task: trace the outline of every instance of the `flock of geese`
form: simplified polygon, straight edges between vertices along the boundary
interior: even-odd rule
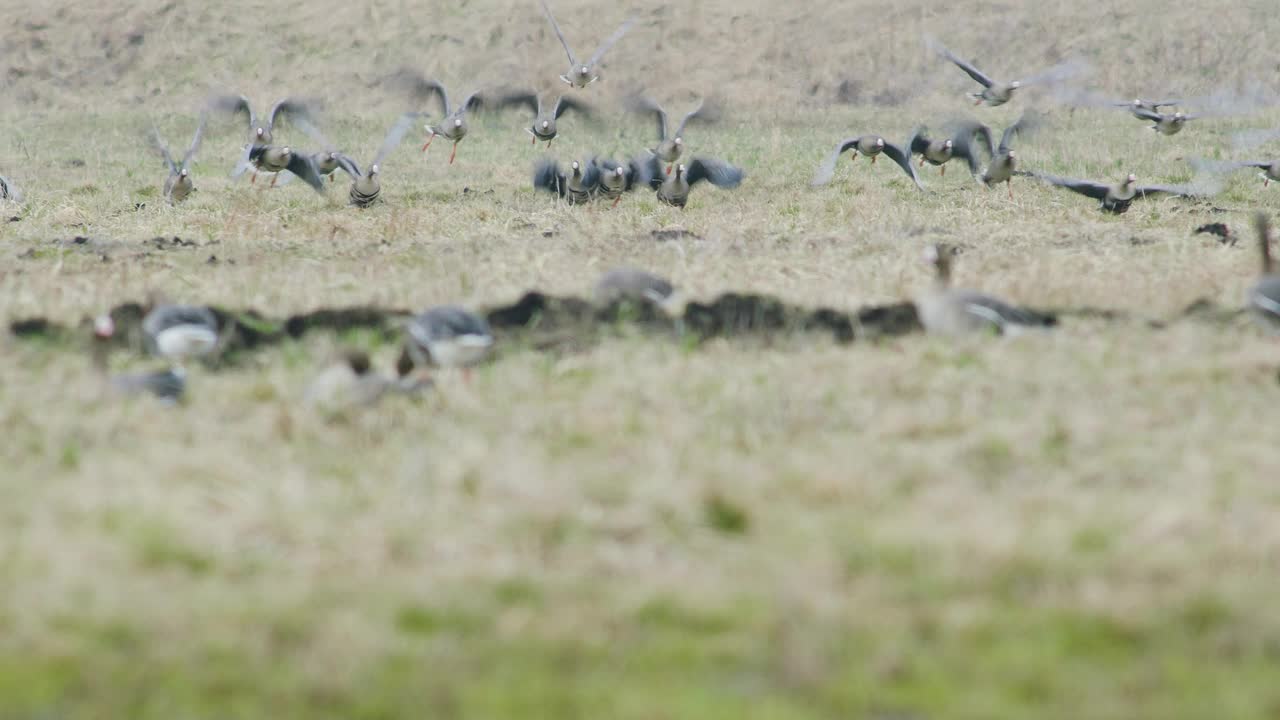
[[[231,176],[268,176],[271,187],[299,178],[321,194],[341,170],[350,177],[349,203],[361,209],[381,200],[381,165],[419,123],[425,134],[422,153],[439,137],[452,144],[448,163],[453,164],[469,128],[469,115],[480,110],[522,109],[532,118],[526,130],[534,143],[550,145],[559,135],[558,121],[569,111],[588,117],[594,112],[585,101],[561,94],[552,100],[534,91],[471,92],[455,105],[443,83],[404,68],[386,78],[419,105],[438,100],[441,120],[429,123],[426,112],[407,111],[395,120],[373,157],[363,166],[324,137],[308,103],[286,97],[260,116],[244,95],[215,96],[207,103],[181,161],[175,159],[153,126],[151,140],[168,169],[162,195],[173,205],[184,202],[194,190],[191,165],[212,116],[242,117],[249,136]],[[1199,197],[1216,191],[1203,182],[1184,185],[1141,185],[1132,173],[1111,184],[1021,170],[1014,146],[1044,125],[1044,116],[1030,110],[999,133],[973,119],[952,121],[939,136],[920,126],[901,147],[874,133],[843,139],[816,169],[813,185],[829,183],[843,154],[867,157],[873,166],[881,154],[897,165],[918,189],[925,190],[913,160],[936,167],[944,175],[949,161],[960,159],[976,182],[988,188],[1004,184],[1012,197],[1012,178],[1023,175],[1094,199],[1103,211],[1122,214],[1137,200],[1161,195]],[[550,157],[535,161],[531,185],[573,206],[602,200],[617,205],[626,193],[645,187],[662,203],[685,208],[691,188],[704,181],[721,188],[736,188],[744,178],[743,170],[722,159],[688,155],[683,133],[692,122],[714,120],[719,114],[715,103],[703,100],[674,122],[665,108],[650,97],[634,96],[627,108],[656,120],[656,144],[633,158],[588,157],[562,166]],[[485,318],[457,305],[440,305],[413,317],[404,327],[404,357],[398,379],[376,373],[366,354],[351,351],[317,378],[307,396],[319,405],[342,406],[371,402],[389,392],[413,392],[429,384],[428,365],[466,370],[488,358],[495,340]],[[176,400],[185,392],[185,361],[215,352],[228,336],[209,307],[151,302],[141,327],[145,349],[170,363],[164,371],[111,377],[114,388]],[[979,292],[950,287],[954,248],[931,246],[925,259],[935,267],[935,285],[914,301],[926,331],[949,335],[977,332],[1012,333],[1053,324],[1053,319]],[[1078,69],[1068,62],[1023,79],[999,81],[930,38],[929,46],[979,85],[969,96],[975,105],[999,106],[1010,102],[1027,86],[1062,82]],[[600,304],[628,300],[666,305],[676,294],[671,282],[640,269],[618,268],[603,275],[594,292]],[[1280,278],[1272,264],[1269,221],[1261,213],[1254,219],[1262,258],[1262,275],[1247,293],[1247,308],[1273,331],[1280,331]],[[584,60],[572,51],[545,0],[538,0],[570,63],[558,80],[580,92],[600,80],[599,65],[604,55],[628,33],[633,21],[624,22]],[[1163,136],[1174,136],[1199,115],[1165,110],[1182,106],[1181,100],[1138,100],[1108,103],[1125,110]],[[93,321],[96,364],[103,369],[116,331],[110,315]],[[305,132],[321,148],[310,152],[275,141],[282,120]],[[1221,164],[1217,169],[1258,168],[1265,183],[1280,179],[1280,160]],[[22,197],[10,181],[0,176],[0,199]]]

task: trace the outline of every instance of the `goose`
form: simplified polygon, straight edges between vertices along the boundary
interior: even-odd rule
[[[1140,108],[1134,108],[1131,113],[1139,119],[1153,121],[1151,129],[1159,134],[1166,136],[1171,136],[1180,132],[1188,121],[1200,118],[1202,115],[1187,114],[1180,111],[1172,113],[1161,113]]]
[[[248,159],[260,172],[273,173],[271,187],[275,186],[277,178],[286,170],[293,175],[302,179],[316,191],[323,193],[324,189],[323,181],[311,157],[303,152],[295,152],[290,146],[260,145],[249,149]]]
[[[979,172],[979,161],[977,149],[973,144],[975,136],[985,137],[984,143],[979,146],[990,151],[991,144],[990,131],[984,124],[970,123],[954,123],[954,133],[949,137],[930,139],[927,128],[916,128],[907,144],[910,152],[920,156],[919,166],[923,167],[926,162],[940,168],[940,175],[945,175],[946,163],[955,158],[961,158],[965,160],[972,176],[977,177]]]
[[[311,160],[317,172],[322,178],[327,177],[332,184],[336,179],[338,170],[354,166],[354,162],[352,158],[336,150],[315,152],[311,156]]]
[[[161,137],[158,129],[153,123],[151,140],[154,147],[160,154],[169,172],[162,186],[162,193],[166,200],[172,205],[182,202],[192,193],[194,189],[190,174],[190,164],[201,143],[206,124],[207,116],[202,113],[197,124],[196,130],[180,164],[175,162],[167,146]]]
[[[1280,160],[1263,160],[1259,161],[1247,161],[1235,163],[1235,167],[1243,168],[1248,167],[1257,168],[1262,171],[1258,174],[1264,181],[1264,187],[1268,187],[1270,182],[1275,181],[1280,182]]]
[[[600,79],[596,67],[605,53],[625,35],[634,24],[634,19],[628,19],[608,38],[601,44],[587,61],[581,63],[571,50],[546,1],[540,0],[543,9],[556,35],[563,47],[569,60],[570,66],[569,70],[559,78],[564,82],[574,88],[583,89],[592,83]]]
[[[812,185],[817,186],[826,185],[834,175],[838,159],[845,151],[852,151],[851,157],[855,162],[859,155],[869,156],[873,165],[878,155],[883,153],[896,163],[908,176],[919,190],[925,190],[910,161],[909,155],[896,145],[888,142],[878,135],[865,135],[841,141],[819,166],[812,181]]]
[[[1246,292],[1246,307],[1260,324],[1272,333],[1280,333],[1280,274],[1277,274],[1270,251],[1270,221],[1265,213],[1260,212],[1254,215],[1254,226],[1258,237],[1261,265],[1259,278]]]
[[[427,139],[422,148],[422,152],[426,153],[436,136],[442,136],[453,143],[451,154],[448,162],[451,166],[456,158],[457,146],[465,138],[469,131],[467,119],[469,113],[478,109],[485,101],[480,91],[474,91],[465,97],[462,103],[456,107],[452,105],[445,87],[439,82],[407,68],[402,68],[392,78],[411,93],[418,102],[427,102],[433,95],[438,97],[442,108],[443,120],[437,125],[426,124],[424,128],[428,135]]]
[[[564,113],[571,110],[589,119],[594,114],[590,106],[576,99],[558,96],[548,109],[544,106],[541,96],[531,91],[520,91],[502,96],[494,103],[499,110],[515,106],[524,106],[534,114],[534,120],[526,130],[532,137],[531,144],[543,141],[548,149],[554,139],[558,136],[557,121]]]
[[[457,305],[441,305],[430,308],[410,321],[407,327],[406,352],[415,367],[425,367],[430,364],[446,368],[463,368],[464,379],[469,378],[469,368],[483,361],[490,353],[495,340],[488,322],[481,316]]]
[[[344,155],[339,157],[340,166],[352,179],[352,185],[349,192],[349,203],[359,208],[366,208],[380,200],[380,180],[382,163],[391,152],[400,145],[404,137],[422,114],[415,112],[403,113],[385,136],[382,144],[365,172],[362,173],[354,161]]]
[[[935,279],[932,288],[915,299],[915,304],[921,323],[928,333],[949,336],[957,336],[977,332],[994,332],[998,334],[1016,334],[1029,328],[1054,326],[1057,318],[1030,310],[1012,306],[994,297],[970,290],[953,288],[951,284],[952,259],[955,253],[953,248],[944,244],[929,246],[925,254],[925,261],[935,268]]]
[[[177,366],[158,371],[110,375],[108,362],[111,345],[116,330],[114,321],[109,314],[103,314],[93,320],[93,365],[98,372],[107,377],[108,384],[114,391],[127,395],[149,394],[167,404],[174,404],[181,401],[186,389],[186,373],[184,369]]]
[[[1134,200],[1165,195],[1184,197],[1201,197],[1213,194],[1213,190],[1207,187],[1192,185],[1137,185],[1136,175],[1130,173],[1121,181],[1111,185],[1085,180],[1061,177],[1040,173],[1032,174],[1043,181],[1098,200],[1102,211],[1114,214],[1122,214],[1126,212]]]
[[[1026,111],[1014,124],[1006,128],[1002,133],[999,146],[994,148],[990,148],[991,132],[984,127],[975,130],[970,139],[977,138],[988,144],[987,149],[992,159],[979,178],[980,183],[989,188],[1002,183],[1006,184],[1009,198],[1012,199],[1011,179],[1017,168],[1017,156],[1011,145],[1013,140],[1037,130],[1041,123],[1039,116]],[[973,150],[965,150],[971,154]],[[965,140],[966,144],[971,140]]]
[[[657,275],[637,268],[624,266],[612,269],[604,273],[598,280],[594,288],[593,295],[595,302],[599,305],[608,305],[615,302],[627,300],[635,301],[643,299],[663,306],[675,295],[675,289],[671,282]]]
[[[247,120],[248,140],[240,159],[232,173],[232,177],[239,177],[250,167],[254,168],[250,183],[255,183],[258,172],[274,172],[272,187],[276,184],[279,170],[267,170],[261,161],[264,157],[263,149],[272,145],[274,138],[274,130],[277,120],[286,119],[310,133],[314,131],[314,126],[310,122],[311,110],[305,102],[291,98],[282,99],[272,106],[264,124],[254,112],[248,98],[243,95],[226,95],[213,97],[208,103],[208,110],[235,115],[243,114]]]
[[[664,177],[657,166],[658,158],[653,156],[648,174],[651,178],[650,184],[656,191],[656,197],[661,202],[681,209],[685,208],[691,188],[704,180],[718,187],[725,189],[736,188],[746,175],[742,170],[722,160],[696,156],[691,159],[688,164],[682,163],[677,164],[674,173]]]
[[[357,350],[349,350],[344,352],[339,360],[322,370],[307,386],[303,399],[305,405],[326,414],[337,414],[347,410],[374,405],[395,387],[395,383],[388,377],[374,369],[367,353]]]
[[[605,198],[614,200],[611,207],[616,207],[625,193],[650,183],[648,175],[649,169],[647,164],[635,159],[621,163],[610,159],[596,159],[595,163],[599,176],[599,191]]]
[[[533,182],[534,190],[543,190],[557,195],[569,205],[585,204],[591,201],[598,190],[600,181],[600,167],[594,159],[586,162],[572,161],[568,173],[563,172],[556,161],[544,158],[535,163]]]
[[[1076,73],[1079,68],[1076,62],[1060,63],[1035,75],[1007,82],[994,80],[971,63],[960,58],[947,48],[930,38],[926,42],[937,54],[956,65],[971,78],[982,86],[981,91],[966,93],[974,102],[975,106],[985,104],[991,107],[997,107],[1010,101],[1016,91],[1030,85],[1064,79]]]
[[[217,317],[208,307],[191,305],[155,304],[142,319],[142,327],[145,345],[149,351],[179,365],[187,359],[207,355],[217,348],[220,334]]]
[[[664,108],[652,98],[645,96],[637,96],[628,101],[628,108],[634,112],[652,114],[656,120],[658,132],[658,145],[650,149],[651,153],[667,164],[666,173],[670,174],[676,161],[680,158],[684,148],[683,132],[687,125],[695,119],[708,120],[716,114],[715,110],[707,104],[705,98],[699,101],[695,107],[683,116],[680,122],[673,130],[670,126],[668,115]]]
[[[1117,102],[1111,104],[1115,107],[1119,107],[1127,109],[1131,114],[1140,119],[1149,119],[1137,114],[1141,111],[1145,111],[1151,113],[1159,113],[1161,108],[1166,107],[1173,107],[1182,104],[1181,100],[1174,99],[1151,101],[1140,98],[1135,98],[1131,101]]]

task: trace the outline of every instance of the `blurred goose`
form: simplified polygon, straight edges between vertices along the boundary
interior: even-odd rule
[[[535,163],[533,183],[535,189],[554,193],[571,205],[585,204],[591,200],[598,189],[600,181],[600,168],[594,159],[585,163],[575,160],[571,163],[569,174],[564,173],[554,159],[544,158]]]
[[[628,19],[607,39],[601,44],[587,61],[581,62],[577,59],[565,40],[564,36],[556,21],[546,0],[540,0],[545,13],[570,62],[570,67],[566,74],[560,76],[561,80],[572,87],[583,89],[600,78],[595,68],[606,52],[627,33],[634,23],[634,19]]]
[[[951,288],[951,273],[954,248],[939,243],[927,249],[924,260],[934,266],[936,275],[932,289],[916,298],[915,303],[921,323],[928,333],[955,336],[978,332],[994,332],[998,334],[1015,334],[1031,327],[1046,327],[1056,324],[1056,318],[1029,310],[1015,307],[993,297],[975,291]]]
[[[645,300],[661,305],[666,303],[674,296],[675,288],[668,280],[652,273],[632,267],[618,267],[608,271],[601,276],[595,285],[593,294],[595,302],[601,306],[624,300]]]
[[[1134,108],[1131,113],[1137,118],[1154,122],[1150,128],[1161,135],[1170,136],[1174,135],[1182,130],[1186,122],[1201,117],[1200,115],[1190,115],[1180,111],[1172,113],[1161,113],[1149,110]]]
[[[746,174],[742,170],[728,163],[718,159],[694,156],[688,164],[682,163],[677,164],[674,173],[664,177],[657,166],[658,158],[653,156],[648,174],[651,178],[650,185],[656,189],[657,199],[662,203],[683,209],[686,205],[691,188],[700,182],[705,180],[720,188],[727,189],[737,188]]]
[[[979,171],[979,161],[977,149],[972,142],[977,137],[985,138],[984,144],[979,146],[990,151],[991,142],[989,128],[978,123],[955,123],[952,137],[930,138],[926,128],[917,128],[908,143],[909,152],[920,156],[920,168],[926,163],[940,168],[940,174],[945,175],[946,163],[955,158],[964,158],[972,175],[976,177]]]
[[[0,200],[10,199],[16,202],[21,202],[21,194],[14,184],[7,178],[0,176]]]
[[[395,386],[392,380],[374,369],[367,353],[356,350],[345,351],[340,360],[321,371],[308,385],[303,400],[306,405],[324,413],[335,413],[375,404]]]
[[[1280,160],[1263,160],[1261,161],[1248,161],[1236,163],[1235,167],[1247,167],[1258,168],[1263,171],[1258,174],[1264,181],[1264,187],[1268,186],[1270,182],[1275,181],[1280,182]]]
[[[250,145],[265,145],[273,143],[274,124],[280,119],[296,120],[309,117],[311,111],[305,102],[291,98],[285,98],[275,103],[270,109],[265,123],[255,114],[247,97],[243,95],[225,95],[212,98],[209,103],[209,110],[235,115],[244,114],[247,123]]]
[[[178,403],[185,393],[186,383],[186,372],[180,367],[173,367],[159,371],[110,375],[108,362],[111,344],[115,333],[115,322],[108,313],[95,318],[93,325],[93,364],[96,370],[107,377],[109,386],[117,392],[128,395],[149,394],[168,404]]]
[[[160,304],[154,306],[144,317],[142,323],[145,344],[148,350],[179,365],[187,359],[208,354],[217,347],[219,339],[219,327],[217,317],[208,307],[187,305]]]
[[[477,91],[467,95],[459,106],[454,107],[443,84],[407,68],[399,71],[394,77],[397,82],[408,89],[418,102],[426,102],[433,96],[437,96],[441,104],[442,112],[444,117],[440,124],[435,126],[428,124],[423,127],[429,135],[421,150],[426,152],[436,136],[442,136],[453,143],[449,164],[453,164],[456,157],[457,145],[469,132],[467,120],[468,113],[477,109],[483,102],[482,95]]]
[[[700,100],[697,106],[683,116],[680,122],[673,130],[670,126],[668,115],[664,108],[652,98],[645,96],[636,96],[628,102],[629,109],[635,112],[652,114],[656,120],[658,132],[658,145],[649,150],[663,162],[667,164],[666,173],[670,174],[676,161],[681,157],[684,145],[683,132],[689,122],[695,119],[709,119],[715,115],[715,110],[707,105],[705,98]]]
[[[532,137],[531,145],[543,140],[548,148],[558,134],[557,120],[566,112],[571,110],[589,119],[593,113],[589,105],[577,100],[558,95],[549,109],[545,107],[540,96],[532,90],[506,94],[496,101],[497,109],[504,109],[514,106],[525,106],[535,116],[531,126],[525,129]]]
[[[190,144],[184,155],[180,164],[176,163],[154,124],[152,128],[152,143],[163,159],[168,170],[168,174],[162,186],[162,194],[171,205],[184,201],[194,189],[190,174],[190,163],[201,144],[206,122],[206,115],[202,113]]]
[[[273,173],[271,184],[273,188],[281,172],[287,171],[300,178],[318,192],[324,192],[323,181],[311,157],[304,152],[296,152],[288,146],[260,145],[250,149],[248,159],[260,172]]]
[[[368,207],[380,199],[380,179],[382,163],[392,150],[400,145],[404,137],[422,114],[415,112],[403,113],[387,134],[382,144],[365,172],[362,174],[355,162],[345,156],[339,156],[342,169],[350,175],[353,181],[349,193],[349,203],[360,208]]]
[[[1165,195],[1188,197],[1204,196],[1213,193],[1208,188],[1189,185],[1136,185],[1136,175],[1130,174],[1120,182],[1110,185],[1090,181],[1038,173],[1034,175],[1043,181],[1098,200],[1102,211],[1120,215],[1127,211],[1134,200]]]
[[[331,183],[337,179],[336,171],[340,169],[345,170],[355,165],[354,161],[349,156],[337,151],[322,151],[311,154],[311,161],[317,172],[322,178],[327,177]]]
[[[1011,145],[1014,139],[1032,132],[1040,126],[1039,116],[1026,111],[1013,125],[1006,128],[1002,134],[999,146],[995,148],[987,148],[992,159],[980,177],[980,182],[989,188],[1002,182],[1006,184],[1010,199],[1012,199],[1011,179],[1017,169],[1017,156]],[[988,145],[992,139],[989,131],[976,131],[972,137],[984,140]]]
[[[622,163],[609,159],[596,159],[595,164],[599,177],[599,192],[606,198],[614,200],[611,207],[616,207],[624,193],[648,184],[652,180],[648,176],[649,169],[646,164],[635,159]]]
[[[1135,98],[1130,101],[1113,103],[1113,106],[1127,109],[1136,117],[1140,119],[1149,119],[1138,114],[1141,110],[1150,113],[1159,113],[1161,108],[1166,107],[1171,107],[1179,105],[1183,101],[1175,99],[1152,101],[1144,100],[1140,98]]]
[[[1255,229],[1258,237],[1261,261],[1261,269],[1259,278],[1248,290],[1246,296],[1246,307],[1262,325],[1272,332],[1280,333],[1280,274],[1276,273],[1273,260],[1270,253],[1270,224],[1268,216],[1260,211],[1254,217]]]
[[[424,367],[431,363],[441,367],[457,367],[464,369],[464,377],[469,377],[469,368],[483,361],[490,353],[494,340],[489,324],[483,317],[456,305],[436,306],[413,318],[407,327],[406,351],[414,366]]]
[[[910,161],[909,155],[899,147],[886,141],[879,135],[865,135],[860,137],[845,139],[839,144],[818,167],[812,182],[814,186],[826,185],[834,175],[838,159],[845,151],[852,151],[851,157],[855,161],[859,154],[870,157],[873,165],[879,154],[883,153],[897,164],[920,190],[924,189]]]

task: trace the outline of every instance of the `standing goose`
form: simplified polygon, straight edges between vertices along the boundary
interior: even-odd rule
[[[1043,181],[1098,200],[1102,211],[1115,214],[1122,214],[1126,212],[1134,200],[1165,195],[1184,197],[1199,197],[1213,194],[1212,189],[1201,186],[1189,185],[1151,185],[1141,186],[1136,184],[1136,176],[1131,173],[1118,183],[1111,185],[1085,180],[1061,177],[1036,172],[1035,176]]]
[[[865,135],[860,137],[845,139],[839,144],[818,167],[812,182],[814,186],[826,185],[834,175],[839,157],[846,151],[852,151],[851,157],[855,162],[859,154],[870,157],[873,165],[879,154],[883,153],[897,164],[920,190],[924,189],[910,161],[909,155],[896,145],[887,142],[879,135]]]
[[[726,189],[736,188],[741,182],[745,175],[742,170],[722,160],[695,156],[687,163],[678,163],[672,175],[663,176],[657,167],[652,167],[649,171],[651,187],[655,187],[657,199],[661,202],[681,209],[685,209],[691,188],[704,180],[718,187]],[[650,159],[655,166],[659,160],[656,156]]]
[[[636,96],[628,102],[629,109],[635,112],[652,114],[656,120],[658,132],[658,145],[649,150],[663,162],[667,164],[666,173],[670,174],[674,166],[681,156],[684,148],[683,132],[689,122],[695,119],[710,120],[716,113],[713,107],[709,107],[705,99],[701,99],[693,109],[684,115],[679,124],[672,130],[667,112],[658,102],[648,96]]]
[[[1154,125],[1150,126],[1152,130],[1162,135],[1171,136],[1180,132],[1189,120],[1198,119],[1202,115],[1190,115],[1180,111],[1172,113],[1161,113],[1146,109],[1136,108],[1132,110],[1132,114],[1139,119],[1152,121]]]
[[[661,305],[666,303],[675,295],[675,289],[671,282],[655,274],[635,268],[623,266],[609,270],[601,276],[594,287],[593,296],[597,305],[608,305],[614,302],[645,300]]]
[[[1007,82],[1003,82],[995,80],[981,71],[972,64],[960,58],[947,48],[929,38],[928,45],[942,57],[952,62],[982,87],[981,91],[966,93],[973,100],[975,105],[985,104],[991,107],[999,106],[1009,102],[1016,91],[1029,85],[1063,79],[1075,73],[1078,68],[1076,63],[1067,62],[1059,64],[1036,75]]]
[[[597,159],[595,163],[599,176],[599,191],[605,197],[613,200],[612,208],[617,206],[623,194],[641,186],[649,184],[651,179],[648,175],[649,169],[647,164],[635,159],[622,163],[609,159]]]
[[[384,160],[390,152],[400,145],[404,137],[421,115],[416,112],[407,112],[402,115],[387,133],[382,144],[365,172],[362,174],[355,162],[345,156],[339,156],[342,169],[350,175],[353,181],[349,193],[349,203],[359,208],[368,207],[379,200],[381,187],[380,183],[381,167]]]
[[[1011,145],[1014,139],[1034,131],[1040,124],[1039,116],[1030,112],[1025,112],[1014,124],[1006,128],[1002,134],[999,146],[995,148],[986,148],[990,151],[991,161],[978,180],[988,188],[1004,182],[1007,187],[1009,198],[1012,199],[1011,179],[1017,168],[1017,156]],[[978,130],[971,137],[983,139],[989,145],[991,138],[989,130],[984,133]]]
[[[1028,328],[1054,326],[1057,318],[1030,310],[1012,306],[996,298],[975,291],[951,287],[952,258],[956,252],[953,248],[944,244],[936,244],[927,249],[924,260],[935,267],[935,280],[932,288],[915,299],[915,304],[921,323],[928,333],[950,336],[956,336],[979,332],[1003,334],[1015,334]]]
[[[490,353],[494,340],[489,324],[484,318],[459,306],[453,305],[443,305],[433,307],[412,319],[407,326],[406,352],[415,367],[424,367],[431,363],[441,367],[455,367],[464,369],[464,378],[469,378],[469,368],[483,361]]]
[[[1276,273],[1273,260],[1270,253],[1270,224],[1268,216],[1260,211],[1254,217],[1255,229],[1258,237],[1261,261],[1261,270],[1259,278],[1248,290],[1246,296],[1246,307],[1265,328],[1274,333],[1280,333],[1280,274]]]
[[[572,87],[582,89],[599,79],[596,67],[606,52],[627,33],[634,23],[634,19],[628,19],[607,39],[601,44],[587,62],[580,62],[571,50],[548,5],[546,0],[540,0],[545,13],[570,62],[570,67],[566,74],[560,76],[561,80]]]
[[[468,133],[469,129],[467,121],[468,113],[477,109],[484,102],[481,93],[477,91],[470,93],[458,107],[452,107],[446,88],[439,82],[407,68],[399,71],[394,78],[402,85],[406,87],[418,102],[428,102],[432,96],[438,96],[444,118],[438,126],[428,124],[423,127],[429,136],[422,147],[422,152],[426,152],[436,136],[442,136],[453,143],[449,164],[453,164],[456,157],[457,146]]]
[[[534,121],[526,130],[532,137],[531,144],[535,144],[539,141],[545,141],[547,149],[558,134],[557,121],[565,112],[571,110],[589,119],[593,113],[589,105],[577,100],[558,95],[550,108],[544,107],[541,96],[531,90],[505,94],[496,101],[497,109],[504,109],[514,106],[526,106],[534,115]]]
[[[184,201],[194,189],[190,174],[190,163],[201,144],[207,117],[202,112],[190,144],[180,164],[176,164],[167,146],[153,123],[151,141],[163,159],[168,170],[168,174],[162,186],[162,194],[171,205]]]
[[[217,318],[208,307],[187,305],[160,304],[154,306],[144,317],[142,323],[145,344],[148,350],[179,365],[187,359],[208,354],[217,347],[219,339],[219,328]]]
[[[556,194],[568,204],[572,205],[585,204],[591,201],[600,184],[600,168],[597,162],[593,159],[585,163],[575,160],[571,164],[569,174],[562,172],[555,160],[544,158],[535,163],[533,185],[536,190],[542,190]]]

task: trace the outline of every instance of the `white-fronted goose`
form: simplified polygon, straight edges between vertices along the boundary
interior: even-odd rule
[[[345,351],[340,360],[321,371],[308,385],[303,400],[306,405],[326,414],[338,413],[375,404],[394,388],[394,383],[390,378],[374,369],[367,353],[356,350]]]
[[[624,162],[618,162],[608,158],[594,160],[599,176],[599,191],[605,198],[614,200],[611,207],[616,207],[624,193],[649,184],[651,179],[648,175],[650,171],[649,164],[635,159]]]
[[[1054,318],[1029,310],[1012,306],[996,298],[975,291],[951,287],[952,258],[956,252],[950,246],[939,244],[927,249],[924,260],[935,267],[935,279],[932,288],[915,299],[915,304],[919,318],[926,331],[932,334],[955,336],[978,332],[1012,334],[1029,328],[1052,326],[1055,322]]]
[[[666,304],[674,295],[675,289],[671,282],[655,274],[632,267],[623,266],[609,270],[600,277],[593,290],[593,296],[596,303],[602,305],[624,300],[645,300],[661,305]]]
[[[162,186],[162,194],[171,205],[184,201],[194,189],[190,173],[190,163],[201,144],[207,117],[203,112],[197,124],[197,128],[180,164],[176,163],[154,124],[152,128],[152,143],[165,162],[168,172]]]
[[[1249,167],[1262,169],[1259,175],[1264,181],[1264,187],[1268,186],[1270,182],[1275,181],[1280,182],[1280,160],[1263,160],[1261,161],[1248,161],[1236,163],[1235,166],[1240,168]]]
[[[1131,112],[1137,118],[1154,122],[1150,129],[1162,135],[1169,136],[1175,135],[1182,130],[1186,122],[1199,118],[1201,115],[1186,114],[1180,111],[1172,113],[1161,113],[1144,109],[1135,109]]]
[[[987,127],[975,122],[952,123],[952,136],[931,139],[926,128],[917,128],[908,143],[909,152],[920,156],[919,166],[923,167],[926,162],[940,168],[940,174],[945,175],[946,163],[955,158],[961,158],[965,160],[972,176],[977,177],[980,165],[979,148],[990,152],[991,145],[990,132]],[[975,148],[974,142],[975,136],[986,139]]]
[[[1248,289],[1246,296],[1246,307],[1265,328],[1272,332],[1280,332],[1280,274],[1276,273],[1270,250],[1270,221],[1265,213],[1259,212],[1253,217],[1259,244],[1261,264],[1259,279]]]
[[[578,100],[561,96],[557,96],[550,108],[544,107],[541,96],[534,91],[521,91],[503,95],[494,103],[499,110],[515,106],[523,106],[534,114],[534,120],[526,130],[532,137],[531,145],[541,141],[545,142],[547,149],[558,134],[557,121],[565,112],[572,110],[588,119],[593,115],[593,111],[589,105]]]
[[[666,171],[669,175],[676,161],[680,158],[684,149],[683,133],[688,124],[695,119],[709,120],[717,114],[716,109],[709,105],[705,99],[701,99],[695,107],[683,116],[679,124],[673,129],[670,125],[668,114],[658,102],[648,96],[635,96],[628,101],[628,108],[634,112],[652,114],[657,124],[658,145],[649,151],[667,165]]]
[[[442,83],[406,68],[397,72],[394,79],[410,91],[416,101],[424,103],[434,96],[438,97],[441,105],[443,120],[437,125],[428,124],[423,127],[429,136],[421,149],[425,153],[436,136],[442,136],[453,143],[449,164],[453,164],[456,157],[457,146],[469,132],[468,114],[478,108],[484,101],[480,91],[475,91],[466,96],[461,104],[455,107],[451,103],[446,89]]]
[[[1075,73],[1078,68],[1076,62],[1063,62],[1035,75],[1007,82],[997,81],[981,71],[971,63],[962,59],[945,47],[930,38],[926,42],[937,54],[953,63],[982,87],[981,91],[966,93],[973,100],[975,105],[985,104],[992,107],[1003,105],[1009,101],[1017,90],[1035,84],[1064,79]]]
[[[422,114],[415,112],[409,112],[401,115],[386,135],[382,144],[366,170],[362,173],[356,163],[346,156],[340,156],[339,162],[341,167],[353,180],[349,193],[350,204],[360,208],[368,207],[380,199],[380,178],[383,161],[402,142],[404,137]]]
[[[285,98],[275,103],[270,109],[265,122],[260,122],[260,118],[255,114],[247,97],[243,95],[226,95],[212,97],[208,106],[210,110],[234,115],[244,114],[248,130],[248,144],[253,145],[267,145],[273,142],[273,132],[275,123],[281,119],[293,121],[310,116],[310,109],[304,101],[292,98]]]
[[[662,203],[683,209],[686,205],[691,188],[704,180],[719,188],[728,189],[736,188],[746,175],[742,170],[724,161],[718,159],[695,156],[687,163],[678,163],[673,174],[664,176],[658,164],[660,160],[655,156],[650,159],[651,164],[648,174],[651,178],[650,184],[656,191],[656,197]]]
[[[1160,113],[1162,107],[1172,107],[1182,104],[1181,100],[1174,99],[1166,100],[1151,101],[1140,98],[1135,98],[1130,101],[1113,103],[1113,106],[1125,108],[1129,111],[1136,117],[1140,119],[1148,119],[1142,115],[1138,115],[1139,111],[1144,111],[1150,113]]]
[[[426,367],[429,363],[442,367],[462,368],[466,374],[470,367],[482,362],[489,354],[494,343],[494,337],[487,321],[479,315],[457,305],[443,305],[433,307],[412,319],[407,327],[406,350],[415,367]]]
[[[1127,211],[1134,200],[1165,195],[1184,197],[1203,197],[1212,194],[1212,190],[1206,187],[1191,185],[1137,185],[1135,174],[1128,174],[1124,180],[1111,185],[1085,180],[1061,177],[1035,172],[1034,176],[1046,182],[1098,200],[1102,211],[1115,214],[1121,214]]]
[[[560,76],[561,80],[573,87],[581,89],[598,80],[599,76],[596,67],[608,50],[627,33],[634,23],[634,19],[628,19],[608,38],[601,44],[586,62],[580,62],[571,50],[548,5],[546,0],[540,0],[545,13],[570,62],[570,67],[566,74]]]
[[[1032,132],[1040,126],[1041,121],[1037,113],[1025,112],[1018,121],[1004,130],[998,148],[988,148],[992,159],[980,177],[980,182],[988,188],[1002,183],[1006,184],[1009,196],[1012,200],[1011,179],[1017,168],[1017,156],[1011,145],[1014,140]],[[991,137],[989,130],[985,132],[977,131],[971,137],[990,143]]]
[[[273,174],[271,184],[273,188],[280,173],[287,171],[303,180],[315,190],[323,194],[324,184],[311,157],[303,152],[296,152],[289,146],[261,145],[250,148],[248,159],[259,171]]]
[[[312,154],[311,159],[316,171],[322,178],[327,177],[331,183],[335,181],[339,169],[346,169],[355,165],[354,160],[340,151],[321,151]]]
[[[883,153],[897,164],[920,190],[924,189],[910,161],[909,155],[896,145],[885,141],[883,137],[876,135],[865,135],[843,140],[827,157],[819,166],[812,181],[813,186],[825,185],[833,178],[839,157],[846,151],[852,151],[851,157],[855,162],[858,155],[869,156],[873,165],[878,155]]]
[[[154,306],[144,317],[142,323],[145,344],[148,350],[175,363],[179,364],[189,358],[202,356],[211,352],[217,347],[219,339],[219,328],[216,316],[207,306],[160,304]]]
[[[584,162],[573,160],[568,173],[563,172],[556,161],[549,158],[542,158],[535,163],[533,178],[533,185],[536,190],[543,190],[557,195],[569,205],[586,204],[592,200],[599,187],[600,179],[600,168],[594,159]]]

